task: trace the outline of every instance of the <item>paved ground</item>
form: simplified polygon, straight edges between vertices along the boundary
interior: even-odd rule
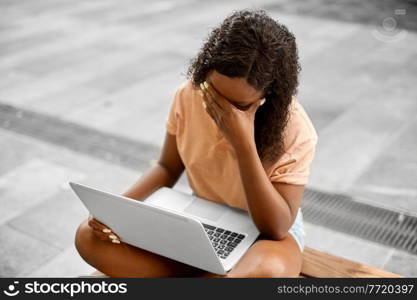
[[[417,67],[415,10],[408,2],[381,1],[386,5],[379,7],[374,0],[364,7],[357,1],[349,1],[350,6],[337,1],[332,7],[318,0],[304,6],[298,1],[225,1],[213,3],[193,0],[144,2],[131,0],[119,1],[102,0],[90,1],[4,1],[0,2],[1,17],[0,26],[0,113],[15,112],[15,120],[0,119],[0,276],[72,276],[88,272],[92,269],[81,261],[72,245],[74,230],[86,214],[65,183],[70,180],[99,186],[114,192],[123,192],[145,169],[150,159],[155,158],[164,134],[164,123],[175,88],[184,80],[185,64],[195,54],[208,31],[232,10],[252,6],[263,7],[293,30],[298,40],[303,69],[299,98],[316,126],[320,139],[316,158],[312,167],[309,186],[325,191],[349,194],[364,202],[417,214],[417,168],[416,149],[417,109],[415,77]],[[409,276],[417,276],[417,257],[401,251],[307,223],[307,245]],[[122,161],[115,159],[117,148],[111,144],[111,137],[125,138],[126,145],[139,144],[149,155]],[[70,134],[80,136],[80,130],[95,138],[88,148],[78,146]],[[112,147],[112,152],[103,152],[100,146],[103,142]],[[188,190],[184,177],[178,188]],[[71,128],[63,132],[58,128]]]

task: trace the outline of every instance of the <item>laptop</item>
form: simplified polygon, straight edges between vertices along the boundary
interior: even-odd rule
[[[123,242],[213,273],[223,275],[233,268],[233,267],[258,237],[259,232],[247,211],[235,208],[167,187],[159,188],[144,200],[140,201],[107,192],[81,184],[70,182],[71,187],[90,213],[96,219],[110,228],[118,235]]]

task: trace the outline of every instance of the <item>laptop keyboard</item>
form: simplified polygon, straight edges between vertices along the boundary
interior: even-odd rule
[[[223,228],[217,227],[210,225],[202,223],[203,226],[218,256],[223,259],[227,258],[227,257],[245,237],[244,235],[239,233],[230,231]]]

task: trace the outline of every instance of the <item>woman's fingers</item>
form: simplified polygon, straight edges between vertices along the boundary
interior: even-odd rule
[[[202,88],[203,98],[203,105],[206,110],[217,125],[219,125],[221,119],[220,114],[218,111],[218,104],[215,103],[215,102],[207,92],[206,90]]]
[[[93,218],[89,220],[89,222],[90,226],[94,228],[99,230],[103,230],[104,233],[110,233],[112,232],[111,229],[94,218]]]
[[[111,235],[109,235],[110,240],[112,243],[119,244],[121,243],[120,239],[117,235],[113,234]]]
[[[210,115],[211,117],[210,111],[211,113],[209,98],[208,100],[207,94],[203,85],[201,83],[200,88],[201,86],[202,98],[203,96],[202,104],[204,108]]]
[[[120,244],[121,242],[119,237],[109,228],[94,218],[93,217],[89,217],[88,222],[89,226],[93,229],[93,233],[100,239],[102,240],[106,240],[112,242],[116,244]]]
[[[108,241],[112,242],[116,244],[120,244],[121,243],[120,239],[117,235],[113,233],[109,234],[105,233],[101,230],[93,229],[95,235],[100,239],[104,241]]]
[[[211,85],[210,85],[206,82],[204,82],[205,91],[207,92],[211,99],[213,104],[216,108],[217,109],[221,111],[223,110],[227,110],[228,109],[227,104],[231,104],[229,102],[220,95],[218,94],[216,90],[213,89]]]
[[[206,110],[210,116],[217,125],[219,124],[218,121],[218,117],[211,104],[209,103],[210,104],[206,104]],[[205,99],[206,103],[208,103],[207,99],[206,101]]]
[[[107,227],[98,222],[93,218],[91,219],[89,219],[88,223],[91,228],[98,230],[102,230],[107,228]]]
[[[101,230],[93,229],[93,234],[94,232],[95,236],[99,238],[100,240],[107,241],[109,240],[109,238],[108,234],[103,233]]]
[[[224,107],[223,108],[223,103],[218,103],[221,102],[225,99],[223,99],[207,82],[204,82],[203,87],[204,87],[204,91],[208,100],[213,107],[214,110],[218,112],[218,114],[222,114],[220,113],[228,108]]]
[[[103,228],[106,228],[106,226],[102,223],[93,217],[91,215],[89,218],[89,223],[91,222],[92,225]]]

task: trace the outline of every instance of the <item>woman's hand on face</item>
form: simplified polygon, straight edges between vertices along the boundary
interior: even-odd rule
[[[88,220],[88,224],[93,230],[94,235],[101,240],[106,241],[108,241],[117,244],[121,244],[120,238],[109,228],[91,216],[89,216]]]
[[[239,147],[242,143],[254,141],[254,122],[256,110],[263,103],[264,99],[261,99],[253,103],[249,107],[245,107],[245,110],[240,110],[219,94],[206,82],[199,84],[203,95],[203,106],[232,146]]]

